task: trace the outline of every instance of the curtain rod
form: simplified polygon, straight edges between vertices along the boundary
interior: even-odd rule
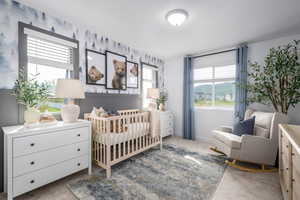
[[[238,48],[233,48],[231,49],[225,50],[217,52],[205,54],[196,56],[191,56],[191,58],[195,58],[193,59],[197,58],[209,56],[223,53],[234,51],[238,50]]]

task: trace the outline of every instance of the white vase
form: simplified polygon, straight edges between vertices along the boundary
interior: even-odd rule
[[[160,102],[159,109],[161,111],[165,111],[165,105],[161,103]]]
[[[40,114],[39,110],[38,110],[35,108],[27,108],[24,113],[24,120],[26,124],[36,123],[39,122],[40,118]]]

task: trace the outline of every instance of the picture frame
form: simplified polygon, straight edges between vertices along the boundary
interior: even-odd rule
[[[117,90],[126,90],[127,88],[127,57],[123,55],[110,51],[106,51],[106,77],[105,75],[106,81],[106,89]]]
[[[86,84],[91,85],[107,86],[106,85],[106,54],[96,51],[88,49],[86,49]]]
[[[139,72],[140,74],[139,64],[135,62],[127,61],[127,71],[126,69],[127,77],[127,88],[133,88],[138,89],[139,87]]]

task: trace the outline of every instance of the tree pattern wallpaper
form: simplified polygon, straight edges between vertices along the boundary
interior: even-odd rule
[[[58,18],[50,16],[45,13],[11,0],[0,0],[0,89],[11,89],[18,76],[18,22],[20,21],[24,23],[31,24],[40,28],[60,34],[75,39],[79,41],[79,56],[80,78],[83,84],[86,82],[86,78],[85,73],[86,67],[85,49],[90,49],[104,53],[107,50],[126,56],[128,61],[130,61],[138,63],[143,62],[158,66],[159,68],[159,87],[164,87],[164,61],[158,57],[152,55],[143,51],[134,49],[124,44],[114,40],[104,35],[92,31],[85,25],[76,25]],[[91,85],[85,85],[86,92],[99,93],[115,93],[138,94],[140,93],[140,89],[130,88],[124,91],[106,90],[105,86]]]

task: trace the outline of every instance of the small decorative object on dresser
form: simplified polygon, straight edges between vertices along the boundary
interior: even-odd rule
[[[300,126],[284,124],[280,124],[279,127],[279,174],[282,192],[283,194],[284,200],[299,200],[300,198],[300,140]]]
[[[168,97],[167,93],[165,89],[163,89],[160,91],[159,98],[157,99],[157,103],[159,107],[160,112],[161,111],[165,111],[165,105],[168,98]]]
[[[54,181],[84,169],[88,168],[88,173],[91,174],[91,124],[87,121],[82,120],[74,123],[67,123],[59,122],[52,126],[30,129],[23,126],[18,126],[4,127],[4,167],[5,181],[4,188],[8,195],[8,200],[11,200],[15,197],[30,191]]]
[[[84,99],[85,95],[83,87],[80,81],[79,80],[71,79],[58,79],[56,87],[56,97],[59,98],[67,98],[68,100],[68,104],[66,104],[62,107],[61,112],[61,116],[64,122],[73,122],[77,121],[80,113],[80,108],[79,106],[74,104],[74,99]]]

